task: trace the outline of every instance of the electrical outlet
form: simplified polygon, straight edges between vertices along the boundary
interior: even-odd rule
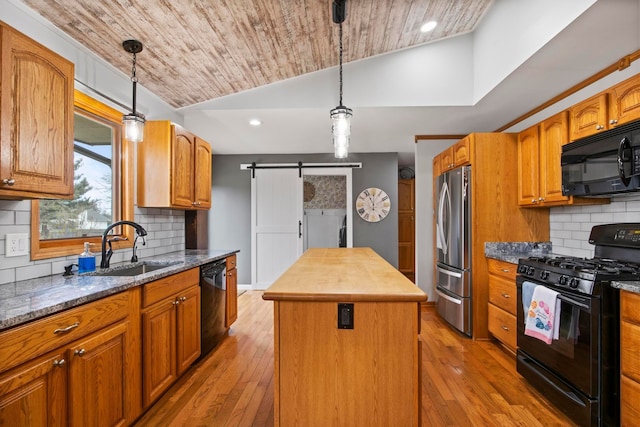
[[[28,245],[29,247],[28,240],[29,236],[25,233],[18,234],[6,234],[5,247],[5,257],[11,257],[27,255],[29,250]]]

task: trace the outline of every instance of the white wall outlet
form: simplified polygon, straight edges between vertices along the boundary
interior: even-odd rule
[[[5,257],[12,257],[19,256],[28,255],[29,251],[29,235],[25,233],[18,234],[6,234],[6,238]]]

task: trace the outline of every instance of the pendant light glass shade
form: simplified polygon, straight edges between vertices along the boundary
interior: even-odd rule
[[[123,47],[125,51],[133,54],[131,79],[132,83],[132,113],[123,116],[123,121],[125,137],[128,140],[135,143],[143,141],[145,119],[143,115],[136,112],[136,91],[137,87],[136,66],[136,54],[142,51],[143,47],[142,43],[136,40],[125,40],[123,43]]]
[[[350,120],[352,116],[352,110],[343,106],[339,106],[331,110],[332,127],[334,150],[334,154],[335,158],[346,158],[348,155],[350,132]]]
[[[123,116],[123,120],[125,137],[128,140],[135,143],[143,141],[145,119],[139,115],[128,114]]]

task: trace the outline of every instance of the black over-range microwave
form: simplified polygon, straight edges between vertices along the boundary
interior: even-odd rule
[[[563,146],[561,159],[562,179],[562,190],[564,195],[585,196],[604,196],[635,191],[640,191],[640,121],[636,121],[587,137],[572,142]]]

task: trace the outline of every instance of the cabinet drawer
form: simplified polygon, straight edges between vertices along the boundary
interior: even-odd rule
[[[517,345],[516,342],[516,329],[517,321],[515,316],[489,303],[488,308],[488,330],[498,339],[512,349],[515,350]]]
[[[35,321],[0,333],[0,372],[62,346],[128,316],[130,300],[130,292],[124,292]]]
[[[502,261],[491,258],[487,258],[488,265],[488,269],[490,273],[503,277],[506,279],[512,279],[515,286],[515,282],[517,271],[517,264],[513,264],[505,261]]]
[[[195,268],[179,273],[145,284],[143,288],[142,299],[143,307],[147,307],[155,303],[171,296],[195,284],[199,284],[199,268]]]
[[[640,409],[637,402],[640,401],[640,384],[622,375],[620,384],[621,390],[620,396],[621,404],[621,426],[632,426],[637,425],[637,423],[640,418]]]
[[[620,332],[621,354],[620,358],[621,364],[621,372],[625,375],[638,382],[640,382],[640,326],[626,321],[622,321],[620,327]]]
[[[635,293],[622,290],[620,291],[621,303],[621,318],[635,323],[640,324],[640,294]]]
[[[226,258],[226,269],[229,270],[236,268],[236,256],[235,254]]]
[[[517,293],[515,280],[507,280],[497,276],[491,275],[489,277],[489,301],[495,305],[510,313],[511,314],[516,315],[517,301]]]

